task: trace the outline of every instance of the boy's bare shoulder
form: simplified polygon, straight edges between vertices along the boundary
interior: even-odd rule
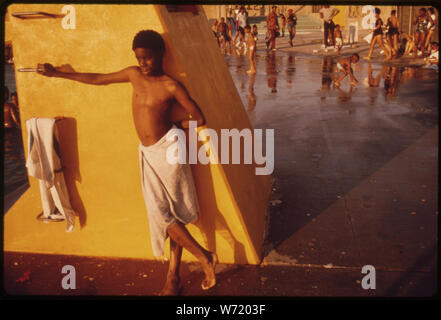
[[[140,67],[138,66],[130,66],[124,69],[124,70],[130,74],[140,73],[141,71]]]

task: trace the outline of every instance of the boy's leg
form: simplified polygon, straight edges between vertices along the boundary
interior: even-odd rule
[[[335,46],[335,37],[334,30],[335,26],[333,22],[331,22],[329,30],[330,34],[329,37],[330,35],[331,44],[329,45],[334,46]]]
[[[167,228],[167,232],[171,239],[175,241],[177,245],[182,247],[186,249],[191,253],[199,260],[201,264],[206,277],[205,278],[202,283],[202,289],[206,290],[212,287],[216,284],[215,272],[215,268],[217,261],[217,255],[201,247],[191,235],[182,223],[177,221],[178,222],[174,223]]]
[[[250,74],[254,74],[256,73],[255,64],[255,53],[256,49],[254,47],[252,50],[251,48],[249,54],[250,66],[250,70],[249,70],[246,72]]]
[[[289,43],[292,47],[292,38],[293,40],[292,32],[292,28],[289,24],[288,27],[289,39]]]
[[[395,55],[398,55],[399,48],[398,45],[398,35],[395,33],[392,37],[393,47],[395,51]]]
[[[170,238],[170,262],[165,285],[160,294],[164,296],[169,295],[178,295],[180,287],[180,281],[179,272],[182,253],[182,247],[178,245],[175,241]]]
[[[420,44],[420,48],[422,49],[420,49],[422,53],[422,57],[426,56],[425,55],[425,45],[427,34],[429,32],[426,32],[424,33],[421,34]]]
[[[433,32],[433,30],[429,30],[427,33],[425,44],[425,48],[428,49],[430,42]],[[430,53],[430,50],[429,51]]]
[[[339,82],[345,78],[348,74],[348,70],[347,72],[346,68],[344,68],[339,70],[343,73],[340,78],[337,79],[337,82]]]
[[[356,85],[358,81],[354,78],[353,74],[353,70],[351,66],[350,69],[350,74],[349,72],[350,77],[351,85]]]
[[[328,31],[329,27],[329,25],[325,20],[324,22],[324,43],[325,47],[328,46],[328,42],[329,30]]]
[[[372,38],[370,48],[367,59],[370,59],[372,55],[376,41],[377,40],[376,36]]]
[[[387,43],[383,42],[383,40],[380,34],[378,41],[379,44],[382,49],[385,52],[386,56],[385,60],[389,60],[391,57],[391,49]]]
[[[271,49],[275,49],[276,43],[276,35],[275,37],[276,30],[272,29],[274,30],[271,30]]]
[[[415,31],[414,38],[414,44],[413,57],[416,58],[417,56],[419,46],[420,38],[420,33],[416,32]]]

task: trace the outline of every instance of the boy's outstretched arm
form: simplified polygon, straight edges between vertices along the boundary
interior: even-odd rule
[[[205,120],[201,111],[200,110],[189,96],[186,90],[178,82],[174,81],[171,87],[172,92],[176,100],[184,109],[188,115],[188,118],[181,120],[181,124],[183,128],[189,128],[189,121],[197,121],[197,126],[205,125]]]
[[[97,85],[104,85],[113,83],[130,82],[130,74],[134,67],[129,67],[117,72],[105,74],[95,73],[77,73],[63,72],[59,71],[49,63],[43,64],[38,64],[37,69],[37,73],[45,76],[63,78],[81,82],[83,83]]]

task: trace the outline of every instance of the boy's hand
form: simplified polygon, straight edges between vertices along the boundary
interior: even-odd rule
[[[50,77],[51,77],[55,76],[56,72],[56,70],[51,64],[47,63],[43,64],[38,64],[37,67],[37,73]]]

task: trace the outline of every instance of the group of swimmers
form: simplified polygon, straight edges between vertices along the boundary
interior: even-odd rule
[[[423,56],[427,67],[438,65],[438,44],[430,41],[436,26],[435,8],[421,8],[412,22],[416,27],[415,34],[411,36],[404,32],[399,32],[399,23],[395,10],[391,10],[391,14],[385,25],[380,16],[381,12],[380,8],[375,8],[375,27],[372,31],[372,36],[368,56],[364,58],[370,61],[376,44],[380,46],[386,55],[385,61],[404,55],[410,54],[416,57]],[[245,10],[242,6],[235,20],[231,18],[222,18],[213,25],[213,30],[222,52],[227,53],[227,46],[231,54],[234,46],[236,51],[239,55],[242,48],[244,54],[248,53],[250,68],[246,73],[251,74],[256,73],[255,63],[256,55],[256,45],[258,37],[257,25],[250,26],[247,22],[247,15]],[[341,76],[337,76],[333,83],[339,88],[341,80],[349,75],[351,86],[356,85],[358,82],[354,76],[351,65],[358,62],[360,58],[358,54],[352,54],[351,56],[340,59],[337,63],[337,69]],[[288,21],[289,43],[292,47],[297,19],[295,14],[291,8],[287,14],[287,19],[284,14],[277,15],[281,20],[281,30],[277,20],[275,34],[284,36],[286,26]],[[332,43],[340,56],[343,43],[342,28],[337,24],[327,36],[332,39]],[[275,12],[277,7],[273,6],[271,14],[276,17]],[[271,37],[267,42],[267,48],[274,37],[272,32]],[[236,25],[236,33],[233,39],[233,25]],[[405,44],[400,47],[400,34]],[[270,48],[275,51],[273,42]]]
[[[415,31],[413,36],[399,30],[399,22],[396,15],[396,10],[391,10],[391,15],[388,19],[385,26],[380,16],[381,12],[380,8],[375,8],[375,27],[372,32],[372,38],[369,53],[366,59],[370,61],[375,45],[378,44],[386,55],[386,61],[401,55],[411,55],[415,58],[419,56],[426,57],[432,52],[432,44],[431,39],[436,27],[436,17],[434,7],[427,8],[420,8],[417,15],[412,22],[415,27]],[[402,51],[399,46],[400,34],[406,43]]]
[[[256,73],[255,65],[256,47],[258,36],[258,29],[256,24],[252,26],[248,24],[248,16],[244,7],[241,7],[235,19],[230,17],[226,18],[222,17],[218,20],[215,20],[212,29],[214,35],[223,54],[232,54],[234,50],[238,55],[247,54],[250,61],[250,68],[246,73],[251,74]],[[296,32],[297,17],[292,9],[287,10],[286,18],[283,13],[277,16],[276,11],[277,7],[273,6],[267,20],[267,28],[268,30],[266,39],[267,49],[271,45],[271,50],[275,52],[275,38],[280,36],[280,30],[283,38],[285,34],[285,28],[287,27],[289,34],[289,44],[293,47],[293,42]],[[281,20],[281,30],[278,21],[279,17]],[[271,18],[273,20],[274,28],[271,27]],[[234,31],[235,34],[233,38]]]

